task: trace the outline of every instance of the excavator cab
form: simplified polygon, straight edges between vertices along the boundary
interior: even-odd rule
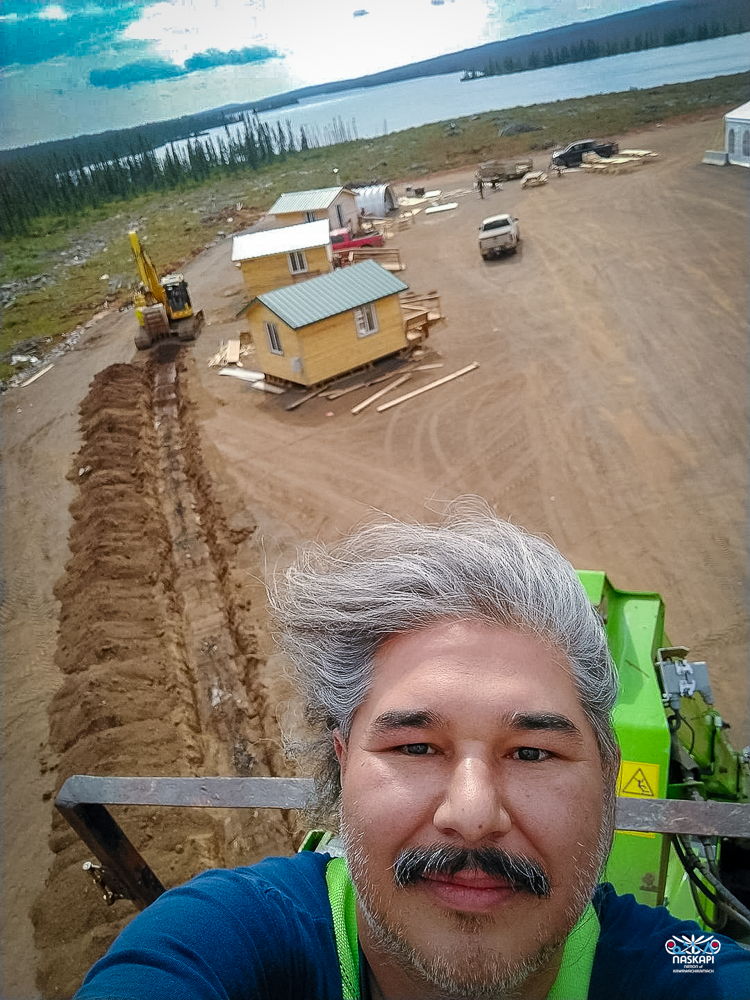
[[[161,283],[166,295],[166,307],[169,318],[174,320],[187,318],[193,315],[192,307],[187,283],[182,274],[173,274],[165,277]]]

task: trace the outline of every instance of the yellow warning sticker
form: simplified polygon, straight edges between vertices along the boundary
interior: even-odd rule
[[[617,783],[617,792],[618,796],[642,798],[657,798],[659,790],[660,766],[652,763],[622,760]],[[656,834],[649,832],[625,831],[618,831],[632,836],[648,838],[655,838]]]
[[[618,776],[617,791],[618,796],[645,798],[657,798],[659,791],[660,765],[651,763],[622,760]]]

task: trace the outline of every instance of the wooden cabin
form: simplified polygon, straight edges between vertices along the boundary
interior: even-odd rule
[[[301,283],[262,293],[253,300],[246,313],[255,347],[257,367],[268,377],[308,386],[324,382],[367,363],[397,352],[408,345],[398,294],[409,287],[397,277],[373,261],[365,261]]]
[[[276,226],[287,226],[327,219],[331,229],[351,227],[354,232],[358,227],[358,210],[356,198],[353,192],[342,187],[329,188],[287,193],[281,195],[269,210],[269,215],[274,216]]]
[[[333,259],[330,241],[330,228],[327,219],[314,222],[234,236],[232,247],[232,261],[240,264],[245,285],[251,298],[272,289],[307,280],[333,270]]]

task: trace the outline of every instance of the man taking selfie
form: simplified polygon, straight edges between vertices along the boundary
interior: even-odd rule
[[[675,975],[664,947],[669,935],[703,933],[696,923],[675,920],[665,909],[645,906],[600,882],[614,832],[619,751],[610,721],[618,683],[602,624],[572,567],[551,544],[499,519],[480,501],[457,501],[439,525],[384,523],[365,527],[332,549],[315,547],[305,552],[270,593],[282,646],[294,667],[312,733],[305,752],[317,775],[318,817],[339,827],[346,860],[304,851],[292,858],[271,858],[250,867],[205,873],[162,896],[129,925],[87,977],[78,1000],[165,998],[443,1000],[458,998],[559,998],[581,1000],[687,997],[734,1000],[750,995],[750,954],[721,936],[721,961],[710,975]]]

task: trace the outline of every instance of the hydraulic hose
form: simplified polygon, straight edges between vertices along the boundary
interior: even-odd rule
[[[695,888],[719,909],[725,911],[726,916],[730,916],[748,930],[750,930],[750,910],[725,887],[706,861],[699,856],[685,839],[677,835],[674,840],[675,850],[691,882],[691,892]],[[713,929],[719,930],[726,925],[726,917],[719,923],[708,918],[693,891],[693,897],[701,918]],[[698,874],[711,886],[711,890],[699,880]]]

